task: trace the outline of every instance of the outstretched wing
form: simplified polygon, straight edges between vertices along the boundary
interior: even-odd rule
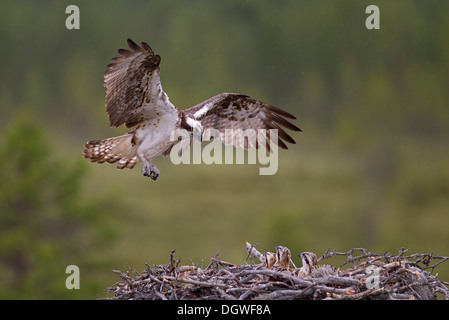
[[[222,141],[228,144],[232,144],[237,147],[242,147],[246,149],[253,147],[259,148],[263,144],[269,151],[270,149],[268,141],[270,129],[276,129],[278,137],[277,141],[273,141],[280,147],[284,149],[288,149],[284,141],[289,143],[296,144],[293,139],[282,127],[295,131],[303,131],[285,119],[297,119],[292,115],[285,111],[249,97],[241,94],[227,93],[222,93],[207,100],[198,105],[184,111],[195,119],[200,121],[205,131],[210,128],[216,129],[220,132]],[[232,135],[232,140],[230,140],[227,132]]]
[[[117,127],[125,123],[126,127],[134,126],[141,122],[152,119],[167,112],[177,112],[175,107],[170,103],[166,94],[162,89],[160,81],[160,56],[155,54],[147,43],[142,42],[140,47],[130,39],[126,40],[131,50],[119,49],[118,52],[122,56],[111,59],[112,63],[108,65],[108,69],[104,75],[104,84],[107,89],[106,96],[106,110],[109,117],[110,126]]]

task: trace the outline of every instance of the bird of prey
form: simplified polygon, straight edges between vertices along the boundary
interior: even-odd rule
[[[311,275],[312,271],[313,270],[314,270],[317,265],[317,258],[315,253],[311,252],[305,252],[298,254],[302,261],[302,266],[301,268],[297,270],[297,276],[303,277],[307,277]]]
[[[133,168],[138,161],[142,161],[142,174],[156,180],[159,176],[159,169],[152,163],[152,159],[161,155],[168,155],[176,141],[172,141],[171,136],[175,129],[186,129],[190,136],[200,139],[206,129],[216,129],[223,135],[227,129],[277,130],[277,138],[273,142],[281,148],[288,149],[284,142],[296,143],[281,127],[294,131],[302,131],[288,120],[297,119],[288,112],[241,94],[231,93],[222,93],[186,110],[180,110],[173,105],[162,88],[160,78],[160,67],[161,57],[153,52],[150,46],[144,42],[139,45],[129,39],[127,39],[130,50],[118,49],[120,56],[112,59],[104,75],[104,84],[106,88],[106,108],[111,128],[124,125],[128,128],[135,127],[133,130],[121,136],[86,142],[84,149],[84,157],[95,163],[117,163],[117,169]],[[235,137],[231,142],[235,147],[250,148],[263,146],[269,150],[269,136],[265,140],[257,135],[255,143],[248,143],[248,138]]]
[[[316,254],[312,252],[303,252],[297,255],[302,259],[302,267],[296,270],[295,271],[296,275],[300,277],[311,277],[316,278],[323,277],[329,275],[333,275],[338,273],[338,270],[331,265],[326,264],[324,265],[318,265],[318,260]]]
[[[277,246],[275,247],[276,253],[275,252],[276,261],[273,266],[279,269],[288,271],[295,267],[291,259],[291,251],[287,247],[281,246]]]
[[[276,254],[272,252],[265,252],[263,255],[263,263],[264,265],[267,269],[271,269],[274,265],[276,262]]]

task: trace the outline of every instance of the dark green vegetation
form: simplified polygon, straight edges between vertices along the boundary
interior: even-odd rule
[[[65,29],[65,9],[72,1],[2,1],[0,13],[1,64],[0,81],[0,167],[0,298],[93,298],[105,296],[104,288],[118,279],[110,270],[166,263],[171,249],[176,249],[186,265],[191,257],[197,264],[219,252],[222,259],[240,265],[244,241],[260,242],[260,251],[273,250],[274,245],[288,245],[294,256],[303,251],[315,251],[319,256],[329,248],[342,251],[359,246],[379,252],[410,248],[410,252],[433,252],[447,257],[449,250],[449,37],[448,2],[442,1],[351,1],[216,1],[131,1],[77,1],[81,14],[81,30]],[[126,129],[109,129],[104,104],[103,72],[118,48],[124,48],[128,37],[137,42],[147,41],[162,58],[161,73],[163,87],[174,104],[185,109],[221,92],[240,92],[282,108],[298,116],[296,123],[304,132],[293,136],[298,143],[280,154],[278,174],[271,176],[258,176],[258,165],[172,165],[167,157],[155,161],[162,174],[156,183],[142,176],[139,166],[132,170],[117,171],[113,166],[92,164],[81,158],[85,141],[123,134]],[[365,27],[365,7],[370,4],[380,5],[381,30],[368,31]],[[73,263],[81,267],[81,290],[65,289],[65,267]],[[439,278],[449,280],[449,268],[442,264]]]

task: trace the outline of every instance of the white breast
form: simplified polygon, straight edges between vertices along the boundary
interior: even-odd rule
[[[148,159],[156,157],[160,155],[174,142],[169,140],[172,133],[176,126],[177,121],[177,117],[173,117],[170,113],[165,115],[146,121],[137,129],[136,134],[137,138],[140,143],[137,153],[144,155]]]

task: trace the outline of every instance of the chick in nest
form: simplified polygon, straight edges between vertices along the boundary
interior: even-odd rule
[[[313,270],[314,270],[317,265],[317,258],[315,253],[311,252],[304,252],[297,255],[301,258],[302,262],[302,267],[296,270],[295,274],[300,277],[307,277],[311,275],[312,271]]]
[[[281,246],[277,246],[275,247],[276,251],[275,256],[276,260],[273,266],[282,270],[291,270],[295,268],[296,267],[292,264],[291,257],[291,252],[287,247]]]
[[[295,269],[295,274],[300,277],[309,277],[317,278],[329,275],[336,274],[337,270],[333,266],[329,265],[322,265],[318,266],[318,260],[316,254],[312,252],[303,252],[298,255],[302,261],[302,267],[296,270]]]
[[[271,269],[274,265],[276,262],[276,254],[272,252],[265,252],[263,255],[264,261],[263,261],[265,266],[267,269]]]

